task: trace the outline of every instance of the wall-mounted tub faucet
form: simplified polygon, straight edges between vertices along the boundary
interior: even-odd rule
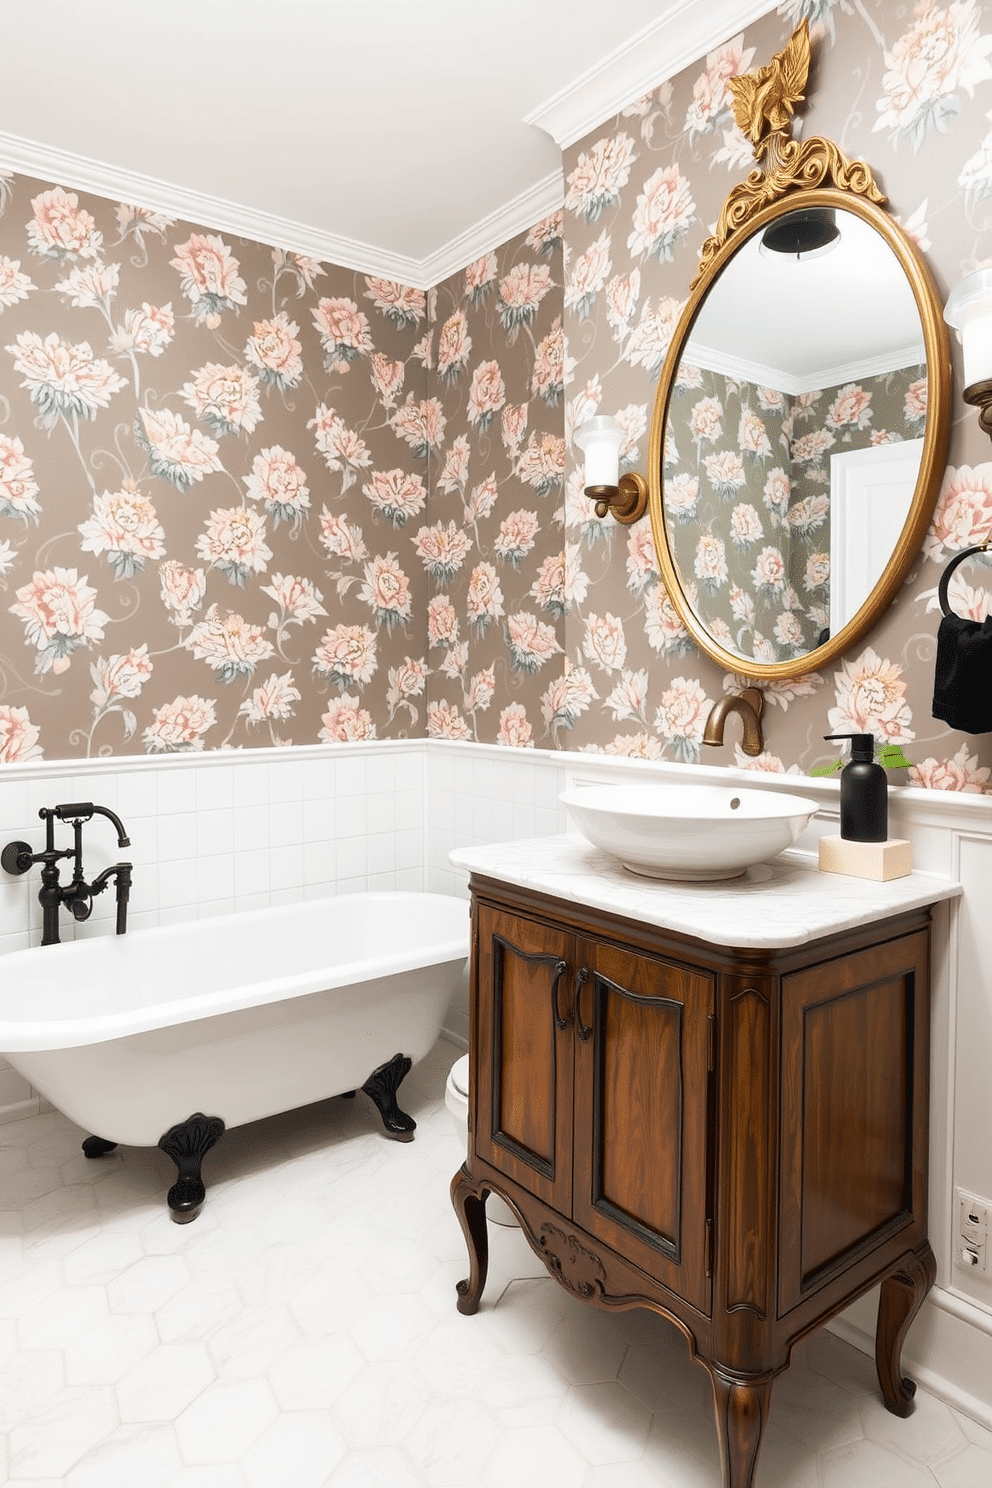
[[[108,808],[86,802],[65,804],[39,810],[39,815],[46,823],[46,848],[35,854],[28,843],[18,840],[9,842],[0,853],[0,865],[8,873],[21,876],[36,863],[42,863],[42,884],[38,897],[43,909],[43,945],[59,944],[59,907],[65,903],[76,920],[81,922],[91,917],[93,898],[102,893],[111,879],[115,879],[117,911],[116,934],[124,934],[126,930],[127,907],[131,884],[132,864],[125,861],[103,870],[91,883],[86,883],[82,860],[82,826],[95,815],[106,816],[116,828],[119,847],[128,847],[130,842],[120,818]],[[73,823],[74,842],[72,848],[56,849],[54,843],[54,823],[56,819]],[[61,859],[71,859],[73,863],[72,879],[68,884],[61,884],[58,864]]]

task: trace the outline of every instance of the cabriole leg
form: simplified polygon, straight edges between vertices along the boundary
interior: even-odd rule
[[[93,1135],[85,1139],[81,1145],[83,1152],[88,1159],[93,1159],[101,1157],[116,1149],[117,1143]]]
[[[762,1432],[767,1421],[770,1404],[772,1379],[744,1381],[729,1378],[711,1366],[709,1370],[712,1383],[715,1413],[722,1463],[722,1488],[752,1488]]]
[[[478,1309],[488,1272],[488,1235],[485,1208],[485,1195],[481,1196],[472,1189],[466,1170],[462,1168],[454,1176],[451,1186],[451,1200],[465,1237],[470,1263],[470,1276],[456,1284],[456,1290],[458,1295],[457,1310],[464,1315],[474,1315]]]
[[[903,1258],[896,1271],[881,1284],[876,1335],[876,1368],[885,1406],[893,1414],[904,1418],[912,1412],[916,1383],[902,1376],[901,1365],[902,1347],[910,1326],[935,1279],[936,1265],[934,1255],[928,1243],[920,1251]]]
[[[178,1173],[177,1181],[169,1190],[167,1200],[173,1220],[178,1223],[188,1223],[197,1217],[205,1197],[205,1189],[201,1175],[202,1159],[225,1132],[225,1123],[219,1117],[208,1117],[199,1112],[193,1114],[188,1120],[172,1127],[161,1137],[157,1146],[176,1162]]]
[[[412,1066],[412,1060],[399,1052],[394,1058],[378,1067],[363,1084],[362,1089],[373,1101],[380,1113],[387,1135],[396,1140],[412,1141],[417,1121],[400,1109],[396,1101],[396,1091]]]

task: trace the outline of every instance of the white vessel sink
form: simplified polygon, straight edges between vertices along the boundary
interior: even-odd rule
[[[739,877],[751,866],[764,861],[791,845],[819,807],[814,800],[786,793],[718,786],[665,784],[607,785],[572,788],[559,796],[582,835],[635,874],[682,881],[704,881]]]

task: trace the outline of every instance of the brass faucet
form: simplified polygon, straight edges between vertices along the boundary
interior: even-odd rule
[[[746,687],[737,694],[727,694],[715,704],[706,721],[702,743],[717,746],[724,743],[724,729],[727,716],[735,712],[740,716],[743,726],[742,751],[752,757],[760,755],[764,747],[763,735],[760,721],[763,709],[763,693],[756,687]]]

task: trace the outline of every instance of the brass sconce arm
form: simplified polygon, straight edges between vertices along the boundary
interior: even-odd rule
[[[648,491],[647,482],[639,473],[629,472],[620,477],[617,485],[593,485],[585,487],[585,495],[595,502],[596,517],[604,518],[611,512],[616,520],[628,526],[639,520],[646,512]]]

